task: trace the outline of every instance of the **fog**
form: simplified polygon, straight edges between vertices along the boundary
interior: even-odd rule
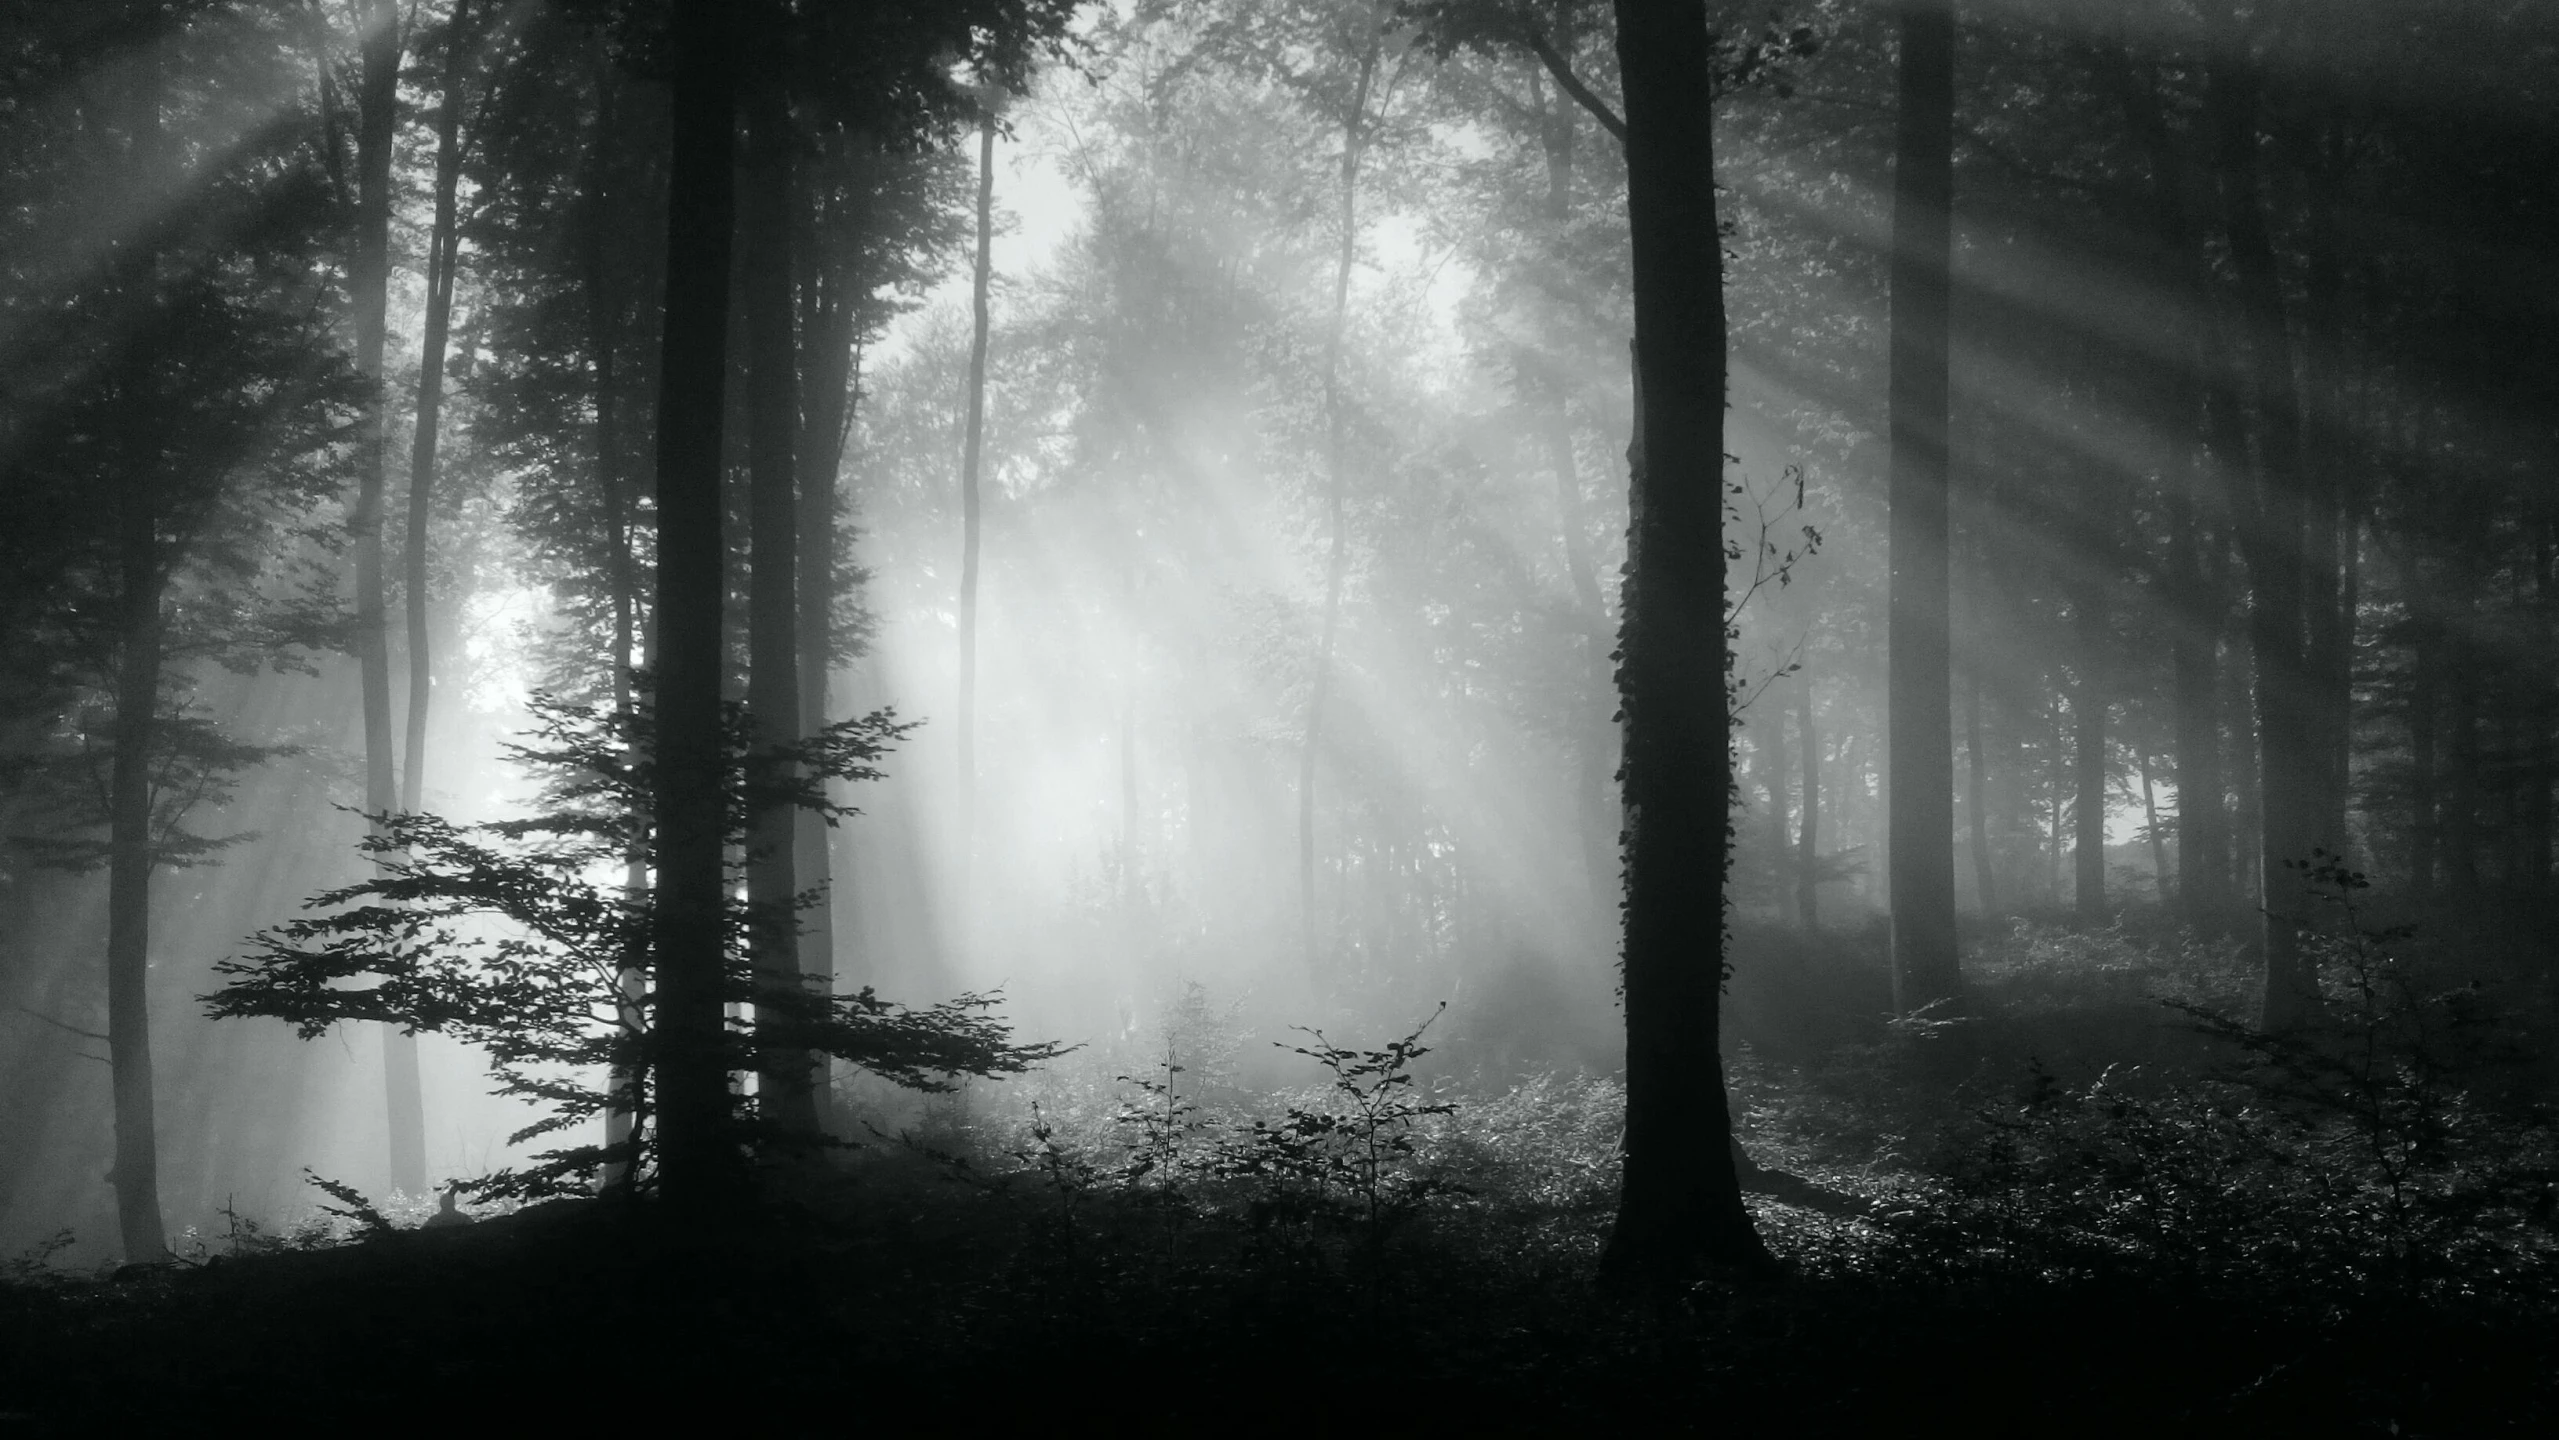
[[[426,1000],[381,1023],[326,1010],[437,946],[416,932],[254,1014],[208,1014],[276,928],[368,903],[367,814],[404,778],[424,813],[467,828],[587,805],[519,751],[554,704],[653,704],[683,479],[682,293],[718,289],[729,332],[708,457],[724,508],[719,684],[757,727],[756,644],[827,657],[782,693],[908,724],[816,848],[794,841],[811,990],[918,1006],[983,995],[1036,1065],[820,1062],[822,1119],[849,1174],[887,1154],[1024,1166],[1071,1103],[1099,1155],[1181,1069],[1244,1097],[1316,1085],[1309,1032],[1360,1049],[1423,1033],[1416,1094],[1521,1113],[1635,1081],[1624,985],[1628,582],[1638,317],[1618,5],[1021,4],[881,34],[785,4],[795,36],[739,62],[734,203],[687,208],[681,53],[651,5],[127,6],[142,38],[9,8],[0,238],[0,682],[0,1254],[136,1261],[135,1115],[156,1120],[156,1205],[179,1258],[313,1222],[333,1180],[405,1223],[570,1144],[622,1145],[603,1100],[544,1130],[560,1094],[628,1096],[624,1069],[537,1058],[546,1103],[497,1093],[492,1053]],[[1915,1156],[2024,1084],[2207,1083],[2154,999],[2256,1047],[2354,1001],[2341,957],[2375,934],[2511,1009],[2515,1035],[2547,1040],[2559,777],[2553,267],[2548,20],[2521,7],[2161,3],[1960,7],[1946,257],[1914,272],[1905,41],[1892,6],[1714,6],[1712,254],[1690,257],[1720,297],[1730,852],[1692,877],[1726,922],[1681,953],[1726,981],[1697,1040],[1743,1177],[1767,1232],[1842,1255],[1983,1172]],[[652,845],[604,822],[546,884],[619,897],[650,925]],[[591,1036],[640,1031],[656,960],[590,940]],[[1913,421],[1909,384],[1912,273],[1952,293],[1933,342],[1944,413]],[[778,474],[801,586],[770,631],[755,580]],[[1892,656],[1935,623],[1949,713],[1920,717]],[[403,1177],[400,1018],[416,1023],[424,1183]],[[1916,455],[1933,443],[1939,532],[1895,530]],[[456,923],[472,943],[576,949],[518,912]],[[424,645],[423,779],[387,767]],[[1912,895],[1946,912],[1945,987],[1921,983]],[[2370,908],[2333,925],[2294,903],[2313,870]],[[1894,734],[1949,721],[1923,776],[1892,774]],[[739,1111],[772,1118],[780,1071],[735,1062]],[[698,219],[735,253],[730,281],[681,263]],[[1952,800],[1950,827],[1896,836],[1914,786]],[[2522,1062],[2477,1093],[2538,1105],[2550,1076]],[[775,940],[739,920],[727,943],[770,985]],[[618,1150],[553,1188],[583,1195],[634,1171]],[[1952,575],[1931,597],[1909,587],[1916,533]],[[1583,1167],[1614,1195],[1621,1114]],[[650,785],[651,734],[601,747]],[[1778,1213],[1770,1173],[1829,1201]],[[492,850],[566,840],[473,829]],[[1692,422],[1711,396],[1653,398]]]

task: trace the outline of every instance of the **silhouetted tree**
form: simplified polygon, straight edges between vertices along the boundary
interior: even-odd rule
[[[1601,1268],[1619,1282],[1673,1283],[1708,1266],[1757,1266],[1768,1259],[1743,1204],[1730,1153],[1730,1122],[1717,1039],[1731,759],[1722,665],[1725,620],[1722,481],[1725,329],[1707,94],[1714,54],[1701,9],[1682,0],[1619,0],[1617,43],[1626,101],[1628,203],[1634,262],[1637,411],[1619,675],[1624,730],[1626,1114],[1624,1188]]]

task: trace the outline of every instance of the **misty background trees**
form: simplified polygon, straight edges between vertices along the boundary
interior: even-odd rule
[[[408,1195],[525,1161],[462,1045],[205,1019],[216,966],[317,895],[397,873],[400,810],[470,826],[533,802],[542,780],[502,761],[537,692],[650,721],[651,818],[582,881],[644,913],[600,1010],[649,1045],[582,1050],[607,1148],[651,1115],[668,1198],[707,1205],[744,1184],[736,1098],[788,1131],[846,1135],[882,1101],[844,1047],[760,1045],[749,1080],[729,1036],[868,989],[919,1005],[997,988],[1022,1035],[1126,1046],[1192,981],[1263,1025],[1397,1033],[1446,999],[1432,1063],[1494,1094],[1543,1072],[1625,1076],[1620,1270],[1759,1263],[1725,1072],[1783,992],[1804,1026],[1965,1017],[1981,957],[2018,934],[2177,934],[2247,970],[2251,1034],[2301,1032],[2328,1015],[2327,855],[2529,1007],[2543,986],[2559,760],[2554,457],[2549,20],[2506,5],[1657,5],[1558,0],[666,5],[131,2],[6,8],[0,252],[0,638],[5,714],[0,1240],[68,1226],[139,1258],[226,1206],[292,1206],[303,1166]],[[861,793],[787,804],[796,743],[885,707],[922,724]],[[741,835],[724,779],[725,715],[744,714],[765,789]],[[1010,1080],[949,1102],[992,1124]]]

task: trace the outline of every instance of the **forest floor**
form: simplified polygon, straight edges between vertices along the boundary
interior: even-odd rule
[[[1499,1098],[1416,1120],[1381,1210],[1321,1202],[1180,1157],[1206,1121],[1146,1133],[1145,1092],[1084,1140],[983,1137],[970,1164],[935,1145],[872,1145],[715,1233],[669,1233],[648,1204],[562,1200],[448,1229],[234,1236],[181,1262],[82,1275],[22,1263],[0,1285],[0,1431],[69,1434],[258,1419],[403,1430],[628,1421],[708,1402],[764,1433],[819,1434],[875,1425],[1287,1433],[1680,1431],[1746,1423],[1798,1435],[2466,1435],[2559,1433],[2559,1305],[2554,1305],[2548,1124],[2495,1085],[2396,1096],[2365,1123],[2210,1074],[2208,1029],[2159,1027],[2136,979],[2177,972],[2209,991],[2216,962],[2143,941],[2024,931],[1977,966],[1981,993],[1966,1013],[1842,1035],[1788,1032],[1768,995],[1735,994],[1760,1036],[1734,1062],[1736,1110],[1755,1161],[1753,1209],[1786,1275],[1629,1299],[1592,1284],[1610,1193],[1607,1080],[1534,1077]],[[1861,960],[1849,951],[1796,956],[1813,989],[1856,984]]]

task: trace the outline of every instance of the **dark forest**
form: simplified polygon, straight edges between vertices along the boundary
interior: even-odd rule
[[[0,1431],[65,1434],[228,1422],[526,1427],[698,1414],[770,1433],[983,1428],[2459,1436],[2559,1428],[2559,6],[2492,0],[0,0]]]

